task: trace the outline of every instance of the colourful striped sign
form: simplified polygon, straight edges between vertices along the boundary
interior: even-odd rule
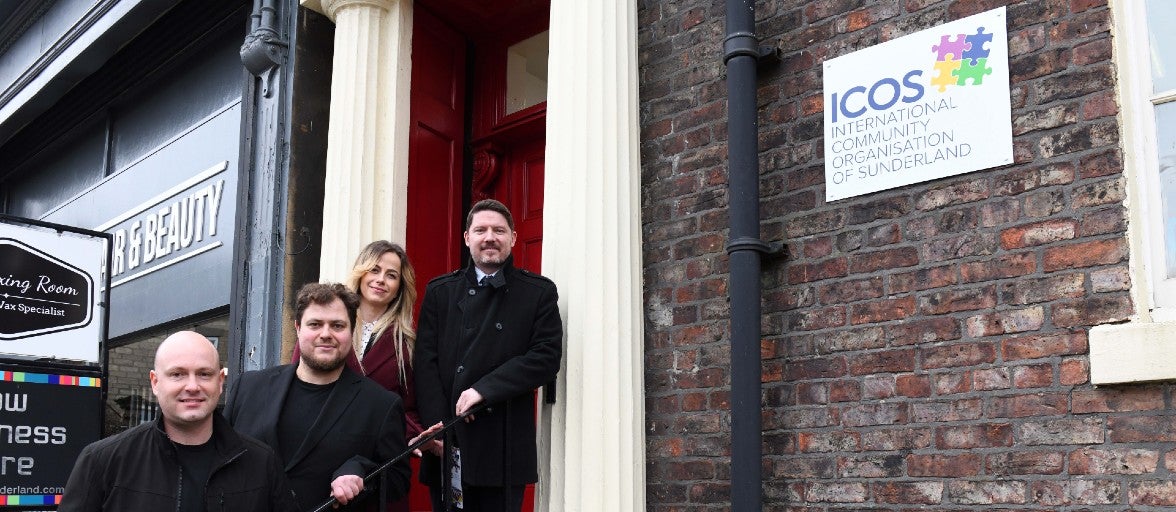
[[[19,505],[23,506],[32,505],[56,505],[60,504],[62,495],[57,494],[55,495],[0,495],[0,505],[7,505],[12,506]]]
[[[0,381],[27,383],[52,384],[67,386],[92,387],[101,387],[101,378],[65,375],[45,374],[23,372],[3,371],[0,374]]]

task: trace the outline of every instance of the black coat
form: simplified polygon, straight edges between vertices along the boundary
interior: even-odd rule
[[[70,475],[58,511],[68,512],[134,511],[177,510],[180,501],[181,473],[175,445],[164,433],[161,418],[91,444],[83,449]],[[270,448],[254,439],[238,435],[218,413],[213,413],[214,423],[212,440],[216,455],[205,489],[205,508],[209,511],[236,511],[240,510],[294,512],[298,509],[285,477],[280,472],[280,461]]]
[[[422,304],[414,360],[418,409],[425,426],[453,418],[458,396],[472,386],[490,407],[475,415],[476,420],[455,426],[456,442],[462,453],[462,483],[479,486],[520,485],[537,481],[534,389],[553,380],[561,365],[563,327],[558,308],[556,285],[545,277],[513,267],[509,261],[487,286],[477,287],[474,266],[436,278],[428,284]],[[421,481],[437,486],[440,474],[434,457],[422,466]]]
[[[380,465],[406,450],[404,414],[400,397],[345,367],[301,446],[290,461],[285,462],[284,469],[301,507],[305,510],[313,509],[330,497],[330,484],[336,477],[347,474],[365,476]],[[224,415],[237,430],[278,449],[278,421],[287,393],[295,378],[296,365],[285,365],[243,374],[232,382]],[[396,500],[407,492],[411,471],[406,459],[388,470],[388,499]],[[366,491],[358,498],[358,505],[366,508],[372,494]],[[361,510],[354,501],[347,506],[335,510]]]

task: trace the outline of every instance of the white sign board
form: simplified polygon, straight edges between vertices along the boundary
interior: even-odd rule
[[[107,238],[34,225],[0,222],[0,357],[94,363],[100,362],[100,346],[104,336],[104,273],[107,251]]]
[[[826,61],[824,65],[824,149],[827,202],[1012,163],[1013,158],[1007,34],[1004,6]]]

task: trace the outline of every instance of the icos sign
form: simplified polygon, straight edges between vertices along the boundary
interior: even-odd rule
[[[998,8],[824,62],[824,134],[826,199],[831,201],[1013,163],[1005,9]]]
[[[63,226],[59,228],[10,217],[0,217],[0,359],[37,360],[91,363],[99,363],[99,348],[105,336],[104,325],[104,272],[109,236],[101,233],[86,233]]]

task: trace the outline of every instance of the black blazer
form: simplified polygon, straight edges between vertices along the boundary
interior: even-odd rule
[[[563,333],[555,284],[546,278],[512,266],[509,261],[487,286],[477,287],[474,266],[434,279],[428,284],[422,305],[414,357],[418,409],[425,426],[453,417],[459,393],[471,387],[481,393],[489,407],[476,415],[476,420],[455,426],[456,440],[462,455],[462,481],[468,485],[485,486],[520,485],[537,481],[534,399],[533,390],[554,379],[561,365]],[[421,480],[433,486],[440,482],[435,457],[422,466]]]
[[[284,469],[302,510],[311,510],[330,497],[330,483],[338,476],[349,474],[363,476],[407,449],[405,438],[404,413],[400,397],[345,367],[302,445],[290,461],[284,462]],[[283,365],[262,370],[245,373],[231,383],[224,414],[236,430],[259,440],[278,451],[277,422],[288,391],[295,378],[296,365]],[[406,459],[387,470],[388,500],[396,500],[407,492],[410,475],[409,464]],[[336,510],[365,510],[372,494],[365,491],[356,503]]]

